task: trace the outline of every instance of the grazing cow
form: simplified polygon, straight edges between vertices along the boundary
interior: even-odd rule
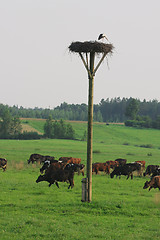
[[[99,171],[102,171],[106,173],[106,174],[110,174],[110,168],[109,164],[105,163],[93,163],[92,166],[92,173],[95,172],[96,174],[97,175]]]
[[[29,160],[28,161],[28,165],[31,161],[33,165],[34,162],[39,162],[40,164],[46,161],[47,160],[53,160],[56,158],[49,156],[44,156],[40,154],[31,154]]]
[[[129,164],[124,164],[126,165],[116,167],[110,175],[111,178],[115,177],[113,176],[115,175],[121,177],[119,176],[123,175],[127,176],[127,180],[131,175],[131,179],[133,179],[133,172],[139,170],[140,168],[140,164],[136,163],[127,163]]]
[[[71,158],[70,161],[70,163],[79,164],[81,163],[81,158]]]
[[[153,172],[152,177],[151,175],[151,179],[155,176],[160,176],[160,167],[158,168],[154,171]]]
[[[143,171],[145,170],[145,161],[137,161],[133,162],[139,164],[140,168],[138,169],[137,170],[138,175],[141,176],[143,175]]]
[[[0,168],[4,169],[2,170],[5,171],[6,170],[7,164],[7,160],[4,158],[0,158]]]
[[[142,175],[146,176],[148,174],[149,175],[153,174],[153,172],[159,168],[159,165],[148,165],[144,174]]]
[[[160,176],[154,176],[150,181],[146,181],[144,185],[143,189],[145,189],[149,187],[150,187],[149,190],[149,191],[153,188],[158,188],[160,191]]]
[[[74,179],[73,181],[74,175],[74,170],[73,166],[71,166],[65,169],[60,168],[55,170],[53,167],[53,165],[51,165],[46,171],[44,175],[41,175],[37,178],[36,182],[39,183],[37,182],[45,181],[49,182],[49,188],[52,184],[56,183],[56,186],[59,188],[58,182],[69,182],[70,184],[68,188],[69,190],[70,186],[72,189],[74,186]]]
[[[81,162],[81,158],[65,157],[60,157],[59,160],[60,161],[67,163],[71,163],[80,164]]]
[[[45,161],[45,159],[43,155],[39,154],[31,154],[29,160],[28,161],[28,165],[31,161],[32,165],[34,162],[39,162],[40,163]]]
[[[119,166],[119,163],[116,161],[109,160],[105,162],[111,167],[109,168],[115,169],[115,167]]]
[[[78,169],[77,170],[79,176],[80,174],[81,172],[83,177],[84,176],[84,172],[85,166],[84,164],[76,164],[78,165]],[[75,172],[76,172],[76,171],[75,170]]]
[[[146,162],[144,161],[134,161],[141,164],[142,173],[144,170],[145,172],[145,166]]]
[[[127,160],[126,159],[119,158],[115,160],[115,161],[119,163],[119,166],[122,166],[126,164]]]
[[[78,172],[78,174],[79,176],[81,172],[84,177],[84,171],[85,165],[83,164],[70,163],[66,165],[64,169],[67,169],[68,167],[72,167],[74,171],[74,172]]]

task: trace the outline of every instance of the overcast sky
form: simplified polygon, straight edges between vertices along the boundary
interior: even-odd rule
[[[100,33],[105,33],[115,48],[113,55],[103,62],[96,74],[94,84],[94,103],[99,103],[102,98],[127,97],[150,100],[156,99],[160,102],[160,0],[97,0],[99,1],[88,0],[0,0],[0,103],[11,106],[15,105],[34,108],[34,107],[51,108],[55,107],[64,102],[71,104],[75,104],[88,103],[88,76],[80,58],[77,54],[69,53],[68,48],[73,41],[95,41]]]

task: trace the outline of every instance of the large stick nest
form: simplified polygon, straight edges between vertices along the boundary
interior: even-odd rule
[[[69,51],[77,53],[98,53],[96,54],[103,53],[107,53],[105,54],[111,53],[113,52],[113,48],[114,48],[112,44],[108,44],[100,42],[94,41],[93,41],[77,42],[79,41],[75,42],[72,42],[70,46],[69,47]]]

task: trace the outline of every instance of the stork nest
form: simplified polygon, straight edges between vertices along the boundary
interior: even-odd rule
[[[70,52],[81,53],[98,53],[96,54],[103,53],[107,53],[105,54],[111,53],[112,55],[113,51],[113,47],[114,48],[112,44],[108,44],[100,42],[94,41],[77,42],[79,41],[75,42],[72,42],[70,46],[69,45],[69,50]]]

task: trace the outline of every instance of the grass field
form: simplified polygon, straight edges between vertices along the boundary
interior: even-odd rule
[[[0,205],[1,209],[0,214],[0,239],[5,240],[13,239],[17,240],[28,239],[54,239],[80,240],[108,239],[110,240],[141,239],[147,240],[152,239],[160,239],[160,192],[156,189],[149,191],[143,189],[144,182],[150,177],[140,177],[134,176],[133,180],[127,180],[123,175],[120,179],[112,178],[104,174],[93,175],[93,199],[91,203],[81,203],[82,176],[75,175],[75,186],[72,190],[68,190],[68,183],[59,183],[59,190],[54,184],[49,188],[47,182],[35,183],[36,180],[39,175],[39,165],[28,165],[27,160],[32,153],[38,153],[57,157],[66,156],[81,157],[82,163],[86,164],[86,153],[87,143],[80,140],[87,126],[86,123],[81,123],[73,122],[72,124],[76,132],[77,137],[77,141],[69,140],[44,139],[42,140],[0,140],[0,156],[8,159],[8,166],[6,172],[0,171]],[[110,160],[114,160],[119,157],[126,158],[128,162],[139,160],[145,160],[147,164],[160,164],[160,144],[159,140],[160,132],[157,130],[138,129],[128,128],[122,125],[116,125],[94,124],[93,149],[93,162]],[[27,124],[43,133],[43,127],[44,121],[39,121],[36,125],[36,120],[28,120]]]

